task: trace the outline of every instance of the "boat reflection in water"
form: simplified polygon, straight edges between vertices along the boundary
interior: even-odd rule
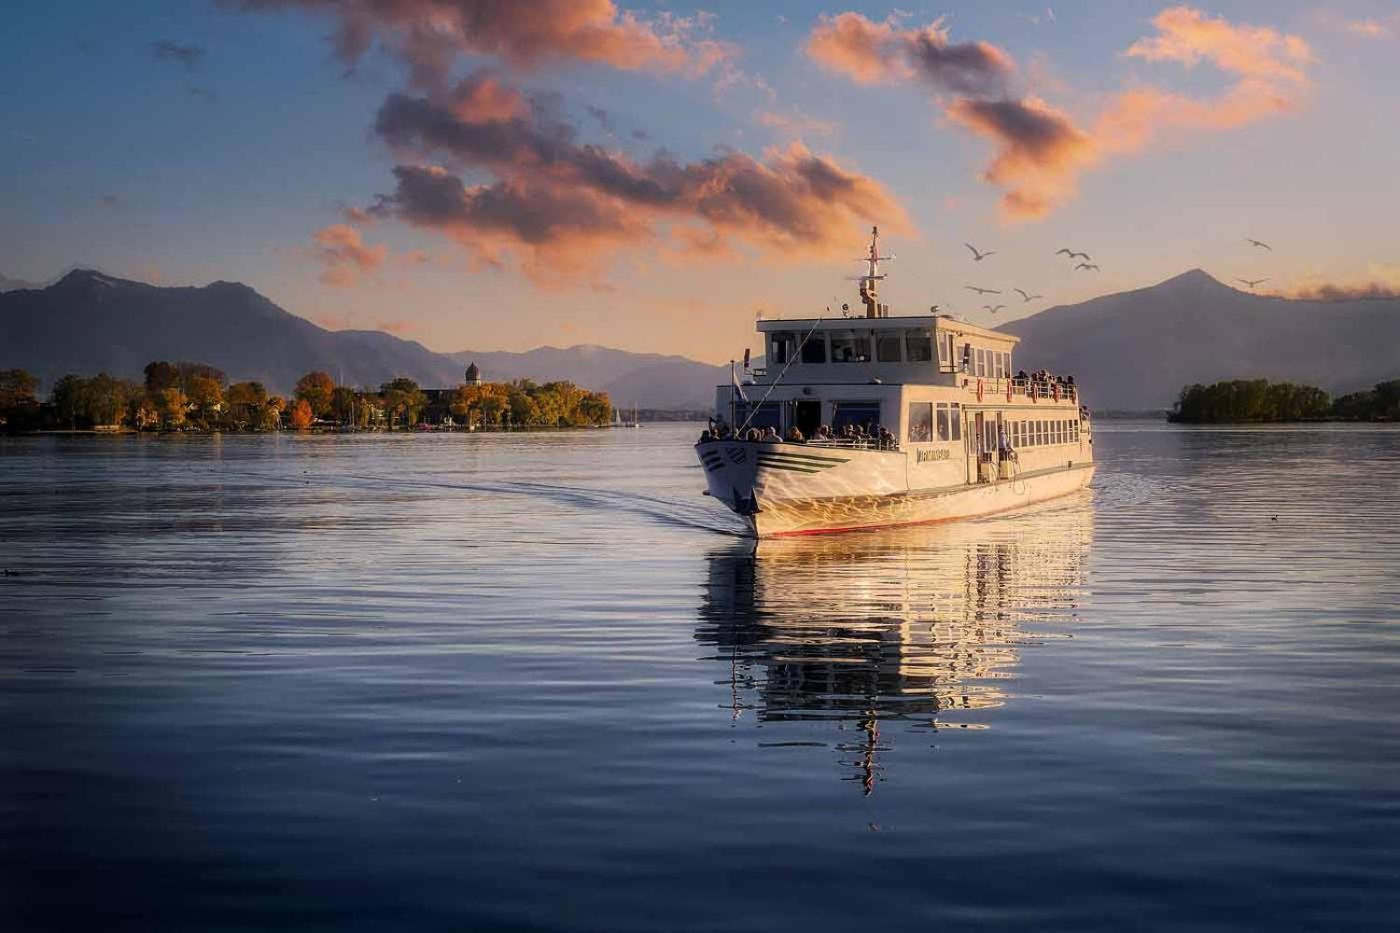
[[[832,722],[843,732],[855,727],[861,737],[836,744],[855,780],[870,794],[880,777],[879,755],[904,728],[977,728],[960,713],[999,707],[1009,697],[1004,687],[1025,645],[1068,633],[1081,598],[1092,534],[1092,493],[1005,517],[851,535],[777,539],[712,553],[696,639],[717,649],[714,658],[729,665],[727,706],[737,720],[752,712],[760,723]],[[771,744],[826,744],[819,740]]]

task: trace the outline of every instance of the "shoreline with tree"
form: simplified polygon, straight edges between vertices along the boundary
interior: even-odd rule
[[[1400,379],[1378,383],[1371,389],[1346,394],[1333,399],[1326,391],[1314,386],[1256,379],[1219,381],[1210,385],[1194,384],[1183,387],[1176,403],[1167,416],[1169,422],[1188,424],[1271,424],[1317,422],[1400,422]]]
[[[374,388],[337,385],[327,372],[313,371],[302,375],[290,397],[274,394],[258,381],[229,382],[222,371],[203,363],[154,361],[145,367],[143,381],[122,379],[103,372],[93,376],[65,375],[55,382],[46,401],[38,397],[39,379],[20,369],[0,370],[0,433],[258,433],[284,430],[333,432],[462,431],[533,430],[609,426],[613,407],[607,394],[589,391],[564,380],[540,384],[527,380],[499,383],[472,382],[445,389],[424,389],[411,379],[397,377]]]

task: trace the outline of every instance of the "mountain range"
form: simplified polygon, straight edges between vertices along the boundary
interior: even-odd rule
[[[0,295],[0,368],[23,367],[48,384],[66,373],[108,373],[136,379],[151,359],[202,361],[224,370],[232,380],[258,379],[277,392],[288,392],[302,373],[320,368],[344,384],[373,386],[402,375],[430,387],[458,385],[468,362],[476,362],[487,381],[567,379],[590,389],[607,391],[618,405],[660,409],[704,409],[713,404],[714,386],[728,382],[728,369],[678,356],[638,353],[588,345],[514,352],[473,350],[445,354],[379,331],[330,331],[286,311],[244,284],[217,282],[201,287],[160,287],[77,268],[47,287],[11,289]],[[1169,406],[1185,383],[1259,377],[1305,382],[1342,393],[1400,376],[1400,300],[1305,301],[1250,294],[1230,288],[1198,269],[1153,286],[1048,309],[1000,328],[1023,339],[1016,352],[1016,367],[1075,374],[1087,402],[1095,407],[1142,410]],[[736,346],[750,336],[736,334]]]
[[[1335,393],[1364,389],[1382,380],[1400,378],[1400,298],[1329,301],[1298,300],[1241,292],[1196,269],[1147,288],[1104,296],[1073,305],[1057,306],[999,328],[1023,339],[1013,355],[1016,368],[1074,374],[1085,399],[1092,407],[1141,410],[1169,407],[1185,384],[1256,377],[1316,385]]]
[[[204,362],[220,368],[233,380],[259,380],[276,392],[289,392],[303,373],[321,369],[343,384],[376,386],[397,376],[406,376],[427,387],[459,385],[467,364],[476,361],[487,381],[567,379],[590,389],[607,391],[619,404],[652,408],[710,408],[715,385],[728,379],[727,369],[676,356],[636,353],[594,346],[544,347],[525,352],[473,351],[445,354],[382,332],[357,330],[330,331],[286,311],[244,284],[219,281],[203,287],[160,287],[124,279],[89,269],[74,269],[49,287],[11,289],[0,295],[0,368],[21,367],[41,378],[46,386],[66,373],[92,374],[102,371],[129,378],[138,378],[147,362],[160,359]]]

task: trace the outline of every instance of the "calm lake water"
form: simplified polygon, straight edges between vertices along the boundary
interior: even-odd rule
[[[748,547],[735,521],[707,498],[689,446],[696,427],[530,435],[0,439],[0,693],[0,926],[7,930],[535,930],[1396,929],[1400,904],[1400,431],[1337,426],[1217,431],[1104,421],[1096,439],[1101,468],[1091,492],[1009,517]]]

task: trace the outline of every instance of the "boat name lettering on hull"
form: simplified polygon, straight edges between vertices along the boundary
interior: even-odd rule
[[[916,451],[916,463],[922,463],[940,461],[945,461],[951,459],[951,452],[946,449],[921,449]]]

